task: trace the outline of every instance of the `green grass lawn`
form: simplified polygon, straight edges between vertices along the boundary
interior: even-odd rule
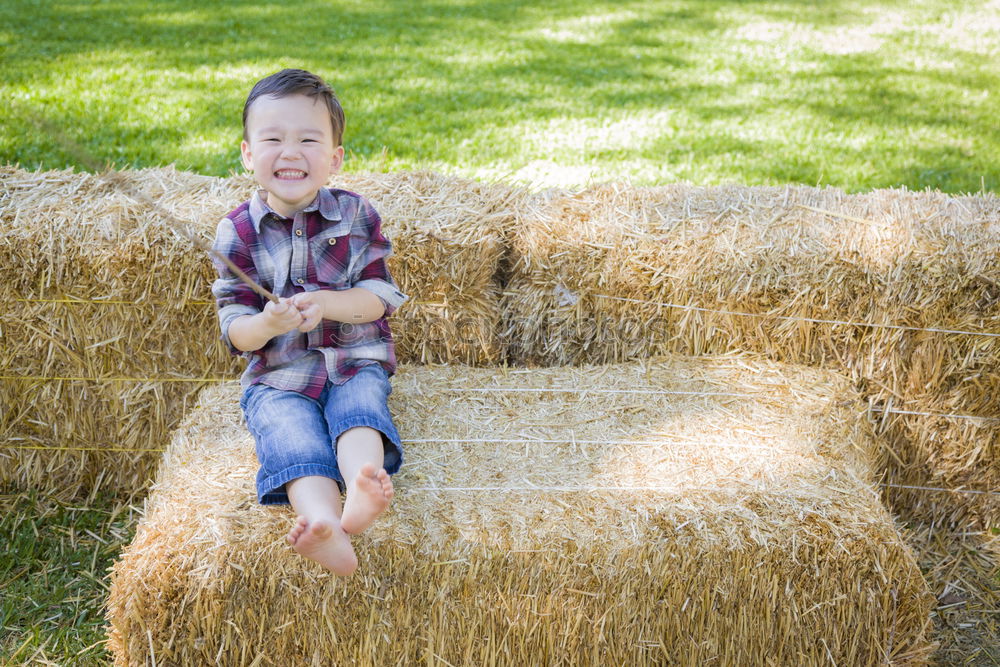
[[[0,664],[40,664],[73,665],[108,664],[102,608],[108,589],[106,578],[107,568],[132,536],[135,520],[134,509],[107,497],[89,498],[73,505],[13,492],[9,489],[0,494],[0,655]]]
[[[640,2],[445,0],[416,3],[399,0],[264,4],[232,0],[210,3],[187,0],[45,2],[6,0],[0,7],[2,61],[0,120],[0,161],[54,169],[79,162],[54,139],[25,118],[40,115],[60,125],[100,159],[125,167],[176,164],[178,168],[220,176],[238,168],[239,120],[244,97],[255,80],[285,66],[304,67],[326,76],[340,94],[348,115],[347,147],[349,171],[419,169],[541,185],[577,186],[616,178],[647,185],[685,180],[697,183],[830,184],[852,191],[897,185],[961,192],[1000,188],[999,5],[941,0],[811,2],[803,0],[739,1],[644,0]]]

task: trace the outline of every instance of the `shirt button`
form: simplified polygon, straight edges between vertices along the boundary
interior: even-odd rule
[[[330,238],[328,242],[331,246],[336,244],[337,242],[336,238]]]
[[[299,278],[298,280],[297,278],[297,283],[302,284],[305,282],[304,278]]]
[[[302,229],[297,229],[296,228],[295,233],[297,236],[302,236],[303,232]]]

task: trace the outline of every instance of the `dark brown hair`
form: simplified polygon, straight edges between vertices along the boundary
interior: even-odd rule
[[[334,146],[340,146],[345,125],[345,118],[343,110],[333,90],[318,76],[307,71],[299,69],[286,69],[261,79],[253,87],[245,103],[243,111],[243,137],[247,140],[247,122],[250,106],[259,97],[267,95],[280,98],[296,94],[301,94],[313,98],[319,97],[325,102],[330,113],[333,135]]]

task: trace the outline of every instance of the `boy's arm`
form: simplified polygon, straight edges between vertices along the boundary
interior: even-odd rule
[[[351,279],[352,289],[360,289],[366,291],[380,301],[383,311],[378,317],[390,315],[407,300],[407,296],[401,292],[389,273],[386,260],[392,253],[391,242],[381,233],[381,220],[378,214],[368,201],[362,198],[359,208],[359,215],[368,231],[367,240],[356,263],[356,274]]]
[[[298,327],[302,321],[302,315],[284,299],[278,304],[266,303],[221,261],[213,257],[213,262],[219,277],[213,284],[212,291],[216,301],[222,338],[233,355],[260,349],[272,338]],[[238,235],[231,220],[223,218],[217,227],[213,249],[224,255],[249,276],[257,280],[257,272],[250,250]]]
[[[301,326],[304,318],[297,307],[287,298],[281,298],[278,304],[270,301],[266,303],[263,311],[253,315],[242,315],[231,320],[228,326],[227,335],[231,345],[237,349],[245,352],[261,349],[270,339],[288,332]]]
[[[391,314],[409,298],[399,290],[389,273],[385,260],[391,253],[391,242],[381,234],[381,219],[367,200],[361,198],[351,243],[358,242],[361,246],[357,259],[352,261],[352,265],[360,268],[354,270],[351,280],[352,287],[346,290],[321,290],[296,294],[293,300],[303,313],[305,319],[299,330],[308,331],[316,326],[321,318],[357,324],[371,322]]]
[[[386,307],[382,300],[372,292],[360,287],[355,287],[338,291],[328,290],[319,290],[296,294],[291,300],[303,315],[303,320],[299,325],[300,331],[306,332],[318,325],[321,319],[358,324],[375,321],[385,315]]]

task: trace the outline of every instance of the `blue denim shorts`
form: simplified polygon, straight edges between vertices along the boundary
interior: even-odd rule
[[[387,401],[391,388],[386,371],[377,363],[364,366],[343,385],[327,383],[319,399],[313,399],[297,392],[277,389],[263,384],[252,385],[245,390],[240,402],[248,428],[254,437],[260,467],[257,474],[257,493],[260,504],[288,504],[285,483],[301,477],[317,475],[335,479],[343,491],[344,481],[338,466],[335,443],[341,434],[351,428],[365,426],[381,432],[385,452],[383,466],[389,474],[397,473],[402,463],[402,444],[388,410]]]

